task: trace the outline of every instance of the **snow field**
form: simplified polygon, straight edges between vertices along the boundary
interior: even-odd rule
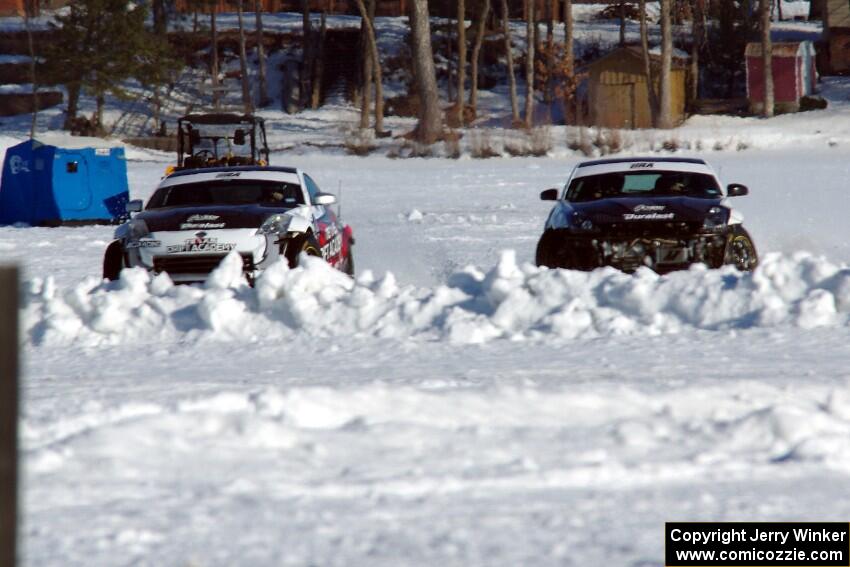
[[[745,329],[757,327],[795,326],[807,329],[823,326],[846,326],[850,321],[850,272],[824,259],[801,253],[788,257],[770,253],[754,273],[739,273],[731,267],[713,271],[697,265],[689,271],[660,276],[645,268],[631,276],[608,268],[585,273],[518,265],[513,251],[506,251],[496,266],[486,272],[470,266],[453,274],[443,284],[428,288],[399,284],[391,272],[377,278],[367,270],[354,281],[316,258],[304,258],[303,267],[291,269],[281,261],[261,275],[252,289],[241,276],[241,261],[235,253],[227,257],[203,287],[174,286],[165,274],[153,277],[141,269],[125,270],[117,283],[102,283],[92,277],[67,289],[58,289],[51,278],[34,278],[25,287],[24,330],[31,345],[118,344],[141,340],[237,340],[304,333],[316,337],[370,337],[404,339],[446,340],[452,343],[479,343],[497,339],[575,339],[617,335],[674,333],[694,329]]]

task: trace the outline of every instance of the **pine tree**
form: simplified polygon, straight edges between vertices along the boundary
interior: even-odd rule
[[[144,7],[128,0],[78,0],[69,4],[67,13],[56,16],[52,26],[55,30],[55,39],[45,51],[47,73],[53,80],[67,85],[69,93],[68,119],[73,120],[76,116],[80,90],[95,97],[97,106],[92,121],[96,131],[104,132],[103,113],[107,94],[120,98],[128,97],[123,84],[130,78],[138,78],[149,86],[165,83],[177,67],[176,62],[168,57],[168,45],[157,41],[145,25],[147,13]]]

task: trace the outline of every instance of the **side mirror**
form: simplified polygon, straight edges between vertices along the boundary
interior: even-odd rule
[[[132,200],[125,204],[125,211],[128,213],[136,213],[142,211],[143,205],[143,201],[138,199]]]
[[[233,141],[235,145],[244,145],[246,141],[245,131],[242,129],[235,130]]]
[[[734,183],[727,186],[727,196],[730,197],[739,196],[743,196],[748,195],[749,191],[747,187],[741,184]]]
[[[544,201],[553,201],[558,200],[558,189],[552,188],[544,191],[540,193],[540,199]]]
[[[335,204],[338,201],[335,195],[328,193],[317,193],[313,203],[315,205],[327,206]]]

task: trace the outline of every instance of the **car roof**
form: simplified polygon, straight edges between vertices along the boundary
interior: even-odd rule
[[[173,172],[167,177],[177,177],[187,175],[192,175],[200,173],[212,173],[229,172],[272,171],[295,174],[298,174],[298,168],[289,167],[252,165],[250,166],[230,166],[214,167],[190,169],[186,169]]]
[[[628,158],[615,158],[585,161],[577,165],[571,178],[575,179],[588,176],[612,173],[647,171],[672,171],[688,173],[697,173],[716,176],[715,172],[704,160],[697,158],[671,157],[630,157]]]
[[[295,184],[300,186],[301,182],[298,169],[289,167],[238,166],[240,167],[218,167],[184,170],[172,173],[160,182],[159,187],[165,187],[190,183],[209,181],[236,180],[246,180],[275,181]]]
[[[622,158],[611,158],[585,161],[578,164],[578,168],[606,164],[645,162],[674,163],[682,163],[701,164],[705,165],[707,163],[702,159],[697,158],[675,157],[626,157]]]

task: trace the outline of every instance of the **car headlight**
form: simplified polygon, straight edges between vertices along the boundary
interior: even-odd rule
[[[576,230],[587,231],[594,231],[596,228],[594,224],[587,216],[577,211],[572,214],[570,221],[570,227]]]
[[[291,215],[283,214],[275,214],[266,219],[257,231],[258,235],[286,233],[292,219]]]
[[[713,206],[706,212],[706,216],[703,223],[703,230],[713,231],[721,229],[726,226],[729,216],[729,210],[723,207],[717,206]]]
[[[128,222],[128,235],[129,239],[134,240],[150,235],[150,231],[144,220],[138,219],[134,219]]]

